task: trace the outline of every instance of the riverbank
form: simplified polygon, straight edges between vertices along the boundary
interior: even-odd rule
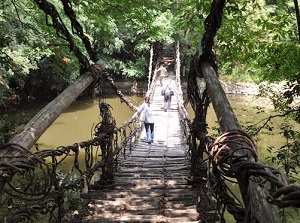
[[[261,87],[267,87],[275,91],[283,91],[284,87],[284,82],[278,83],[273,83],[269,84],[265,82],[260,83],[259,85],[254,83],[246,82],[239,82],[233,83],[227,82],[220,80],[220,82],[226,94],[230,94],[253,95],[258,95]],[[147,88],[147,80],[132,80],[128,79],[130,80],[119,80],[115,81],[116,86],[125,94],[142,94],[146,92]],[[107,91],[113,93],[113,90],[108,83],[104,84],[105,91]],[[182,81],[182,90],[185,94],[187,87],[187,86],[186,82]]]
[[[223,88],[226,94],[231,95],[242,95],[248,98],[248,102],[254,106],[266,107],[272,109],[273,107],[272,102],[269,98],[265,97],[259,97],[260,89],[263,85],[265,87],[267,86],[276,91],[283,91],[283,84],[269,84],[263,83],[260,85],[253,83],[246,83],[242,82],[234,83],[229,83],[222,81],[220,81]],[[147,83],[142,80],[140,81],[115,81],[116,85],[121,92],[126,95],[132,95],[136,94],[145,95],[147,88]],[[105,93],[113,95],[114,91],[113,90],[108,83],[104,85]],[[187,86],[186,82],[182,82],[182,90],[184,94],[187,92]]]

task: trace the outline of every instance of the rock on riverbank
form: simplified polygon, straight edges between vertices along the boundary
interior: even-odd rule
[[[285,83],[282,82],[277,84],[273,84],[263,83],[259,84],[242,82],[232,83],[220,81],[223,88],[226,94],[231,94],[248,96],[250,103],[255,106],[267,107],[272,108],[272,104],[271,100],[267,97],[259,97],[260,88],[268,88],[275,92],[284,92],[285,88],[284,89]],[[147,85],[146,81],[140,80],[142,81],[116,81],[115,83],[121,92],[125,94],[144,94],[147,90]],[[105,90],[104,91],[109,94],[114,94],[114,92],[108,84],[104,86]],[[187,89],[186,83],[182,83],[182,90],[185,94]]]
[[[283,82],[277,83],[273,83],[269,84],[265,82],[260,83],[259,85],[254,83],[247,83],[241,82],[233,83],[229,83],[221,81],[221,84],[225,92],[229,94],[233,94],[250,95],[257,95],[260,93],[260,89],[263,88],[267,88],[275,92],[284,92],[285,90],[285,83]]]

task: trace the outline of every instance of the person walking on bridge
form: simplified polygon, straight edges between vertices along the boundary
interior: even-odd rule
[[[154,137],[154,120],[152,110],[150,106],[150,98],[149,96],[145,96],[145,100],[143,104],[138,108],[137,113],[143,115],[142,121],[144,122],[145,132],[146,130],[147,143],[149,144],[153,143]],[[144,112],[143,113],[143,114],[140,113]]]
[[[164,85],[161,91],[162,96],[164,96],[164,112],[168,112],[166,111],[170,110],[171,105],[171,101],[173,94],[174,96],[174,91],[170,80],[165,86]]]
[[[163,79],[167,77],[168,77],[168,72],[164,64],[161,64],[159,69],[158,69],[154,72],[158,73],[158,77],[160,84],[160,86],[163,86]]]

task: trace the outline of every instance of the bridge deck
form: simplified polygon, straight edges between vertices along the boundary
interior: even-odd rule
[[[116,183],[114,187],[99,191],[89,191],[88,196],[93,199],[89,205],[93,215],[85,219],[84,222],[154,222],[178,222],[182,223],[193,222],[197,222],[198,212],[197,214],[196,206],[198,195],[198,190],[189,185],[185,179],[190,174],[190,163],[187,153],[188,147],[184,144],[183,137],[179,121],[179,117],[176,96],[172,98],[171,110],[167,112],[163,112],[163,96],[160,95],[161,88],[157,82],[152,104],[152,108],[156,119],[155,126],[155,139],[153,144],[149,145],[145,142],[145,131],[143,130],[140,140],[134,146],[131,153],[125,158],[120,156],[118,170],[115,177]],[[169,78],[175,87],[175,77],[171,74]]]

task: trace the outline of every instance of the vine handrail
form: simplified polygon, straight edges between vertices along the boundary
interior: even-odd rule
[[[68,146],[59,146],[55,149],[46,149],[42,151],[32,152],[17,144],[8,143],[0,147],[0,150],[5,150],[16,151],[19,156],[12,155],[4,156],[0,163],[0,180],[5,183],[1,191],[2,197],[1,203],[8,208],[7,218],[7,222],[18,222],[30,219],[34,215],[40,213],[49,213],[49,223],[55,218],[57,222],[61,222],[64,213],[63,206],[67,191],[74,190],[83,190],[87,184],[88,190],[102,187],[114,183],[114,163],[121,154],[126,155],[127,149],[131,148],[133,143],[138,139],[142,128],[141,121],[137,112],[125,123],[121,127],[116,127],[115,121],[110,112],[110,106],[100,100],[99,103],[100,114],[103,120],[94,127],[94,134],[93,139]],[[73,165],[70,172],[65,176],[60,175],[59,166],[63,165],[64,161],[73,157]],[[150,96],[152,101],[156,80],[156,73],[148,80],[151,80],[146,94]],[[26,206],[19,206],[16,211],[9,214],[9,211],[14,209],[16,203],[22,204],[25,200]],[[85,168],[79,162],[79,156],[84,152]],[[79,176],[75,179],[69,179],[71,174],[75,171],[79,171]],[[105,77],[114,84],[112,79],[109,78],[109,74],[104,72]],[[127,103],[133,110],[137,110],[136,106]],[[37,187],[38,189],[31,192],[27,190],[33,187]],[[98,171],[100,173],[98,181],[95,177]],[[121,92],[115,89],[119,96],[123,96]],[[92,185],[92,178],[96,179]],[[32,180],[23,182],[26,179]],[[36,180],[40,178],[44,180]],[[51,207],[48,202],[51,202]]]
[[[176,86],[176,97],[178,104],[179,113],[180,117],[180,123],[182,127],[184,132],[184,137],[185,135],[187,142],[190,138],[190,125],[191,121],[188,113],[184,104],[185,104],[183,100],[183,94],[181,86],[180,69],[181,65],[180,60],[180,45],[178,41],[177,40],[175,51],[176,58],[175,59],[175,66]]]

